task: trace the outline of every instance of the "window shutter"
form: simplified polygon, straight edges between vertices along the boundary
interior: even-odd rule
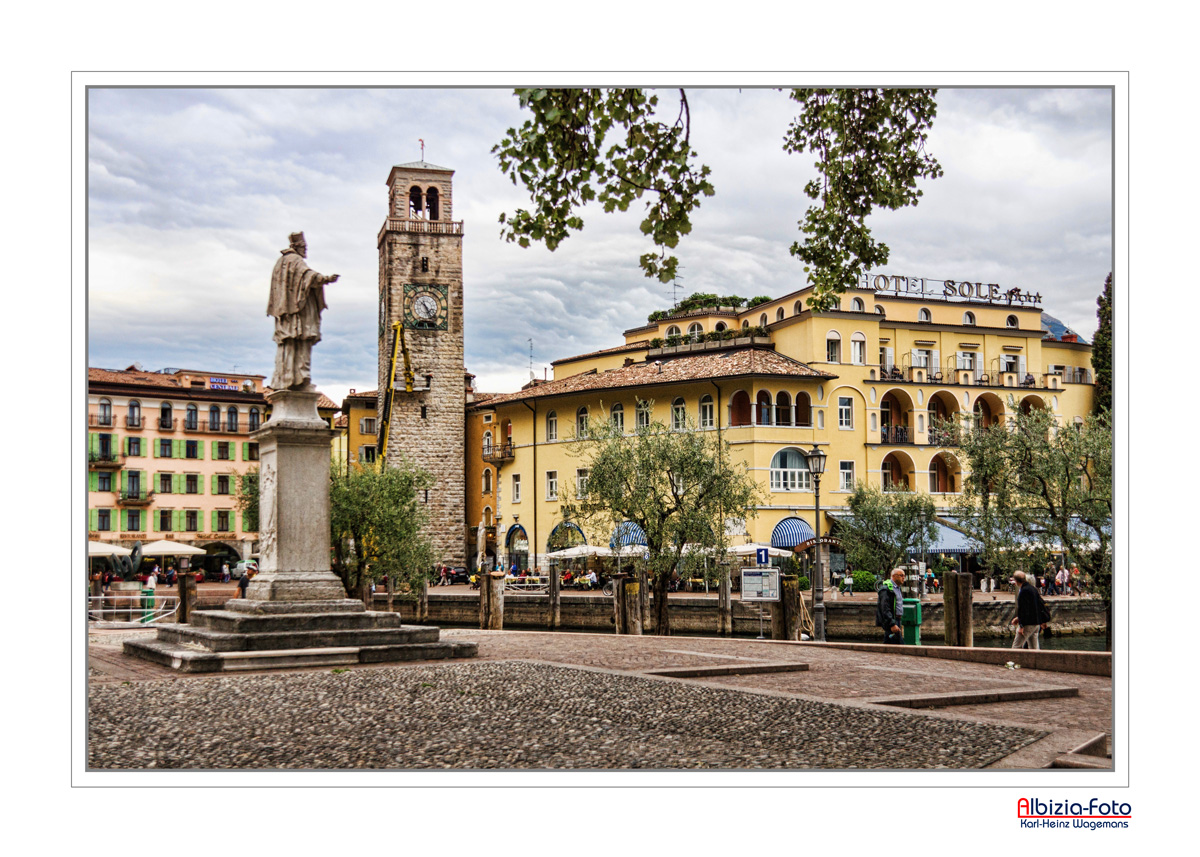
[[[933,350],[931,353],[931,366],[930,368],[931,372],[940,372],[942,368],[940,361],[940,350]]]
[[[210,490],[213,495],[217,495],[217,481],[218,477],[216,473],[211,476]]]
[[[149,513],[151,519],[152,528],[154,532],[160,532],[160,516],[157,510]]]
[[[359,433],[365,433],[364,419],[360,418],[358,422],[358,427]]]
[[[126,509],[122,509],[119,514],[119,526],[121,531],[125,531],[128,530],[128,519],[127,517],[128,513]]]
[[[886,347],[886,364],[888,369],[891,369],[894,365],[894,347]]]
[[[120,490],[125,493],[128,489],[128,471],[122,470],[120,474]]]
[[[89,453],[96,454],[99,452],[99,437],[98,433],[89,433]]]
[[[204,485],[203,480],[199,474],[197,474],[197,493],[203,495],[204,493]]]
[[[1026,374],[1026,362],[1024,354],[1018,356],[1018,373],[1022,382],[1023,382]]]
[[[910,353],[910,366],[918,366],[919,360],[919,349],[913,348]]]
[[[172,474],[172,489],[173,493],[185,493],[186,487],[186,474]]]
[[[89,472],[88,477],[89,491],[93,492],[98,491],[98,478],[99,474],[96,472]]]
[[[185,528],[185,514],[184,510],[174,510],[172,513],[172,525],[171,527],[173,532],[182,532]]]
[[[249,442],[242,442],[242,461],[249,461]]]
[[[94,531],[98,531],[98,509],[93,508],[89,510],[89,530]]]
[[[217,519],[218,513],[215,509],[210,512],[210,532],[217,532]]]

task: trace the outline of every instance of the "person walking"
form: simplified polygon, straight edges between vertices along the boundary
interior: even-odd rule
[[[901,585],[905,579],[905,571],[901,568],[894,568],[891,573],[891,582],[881,587],[878,594],[876,617],[876,625],[884,630],[884,644],[903,644],[901,625],[903,614],[903,596]]]
[[[246,595],[251,575],[250,569],[246,569],[237,583],[237,587],[239,591],[238,597],[243,599],[247,597]]]
[[[1066,593],[1067,579],[1067,573],[1065,567],[1060,567],[1054,576],[1055,584],[1055,595],[1062,595]],[[1054,572],[1053,566],[1049,566],[1047,574],[1049,575]]]
[[[1013,574],[1019,587],[1016,598],[1017,614],[1012,620],[1010,624],[1017,626],[1012,648],[1039,649],[1039,633],[1047,627],[1049,619],[1049,611],[1037,590],[1029,581],[1025,572],[1019,570]]]

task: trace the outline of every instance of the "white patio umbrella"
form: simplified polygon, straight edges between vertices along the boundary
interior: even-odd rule
[[[784,557],[791,556],[792,552],[788,550],[772,547],[766,544],[754,543],[735,546],[729,548],[727,552],[732,555],[739,556],[756,556],[759,549],[766,548],[770,557]]]
[[[557,559],[570,559],[594,556],[600,556],[604,557],[613,556],[614,552],[608,548],[600,546],[583,544],[545,554],[548,558]]]
[[[132,551],[117,544],[92,541],[88,541],[88,557],[94,557],[127,556],[131,555]]]
[[[143,556],[156,557],[176,557],[186,555],[204,555],[207,551],[187,544],[163,540],[159,540],[142,546],[141,551]]]

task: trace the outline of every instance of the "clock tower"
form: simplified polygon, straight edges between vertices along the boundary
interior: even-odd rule
[[[388,179],[388,215],[378,235],[379,266],[378,391],[380,451],[388,464],[405,457],[433,475],[435,481],[425,500],[429,510],[429,536],[438,562],[460,566],[466,563],[464,456],[466,398],[463,333],[462,222],[452,220],[452,170],[422,161],[393,166]]]

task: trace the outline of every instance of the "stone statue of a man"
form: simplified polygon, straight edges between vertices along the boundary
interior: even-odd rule
[[[289,235],[290,247],[284,250],[273,271],[267,314],[275,318],[274,340],[277,344],[274,374],[269,386],[277,390],[316,390],[311,383],[311,352],[313,344],[320,341],[320,320],[322,310],[326,308],[323,285],[338,281],[339,275],[322,275],[310,269],[305,261],[307,246],[302,231]]]

